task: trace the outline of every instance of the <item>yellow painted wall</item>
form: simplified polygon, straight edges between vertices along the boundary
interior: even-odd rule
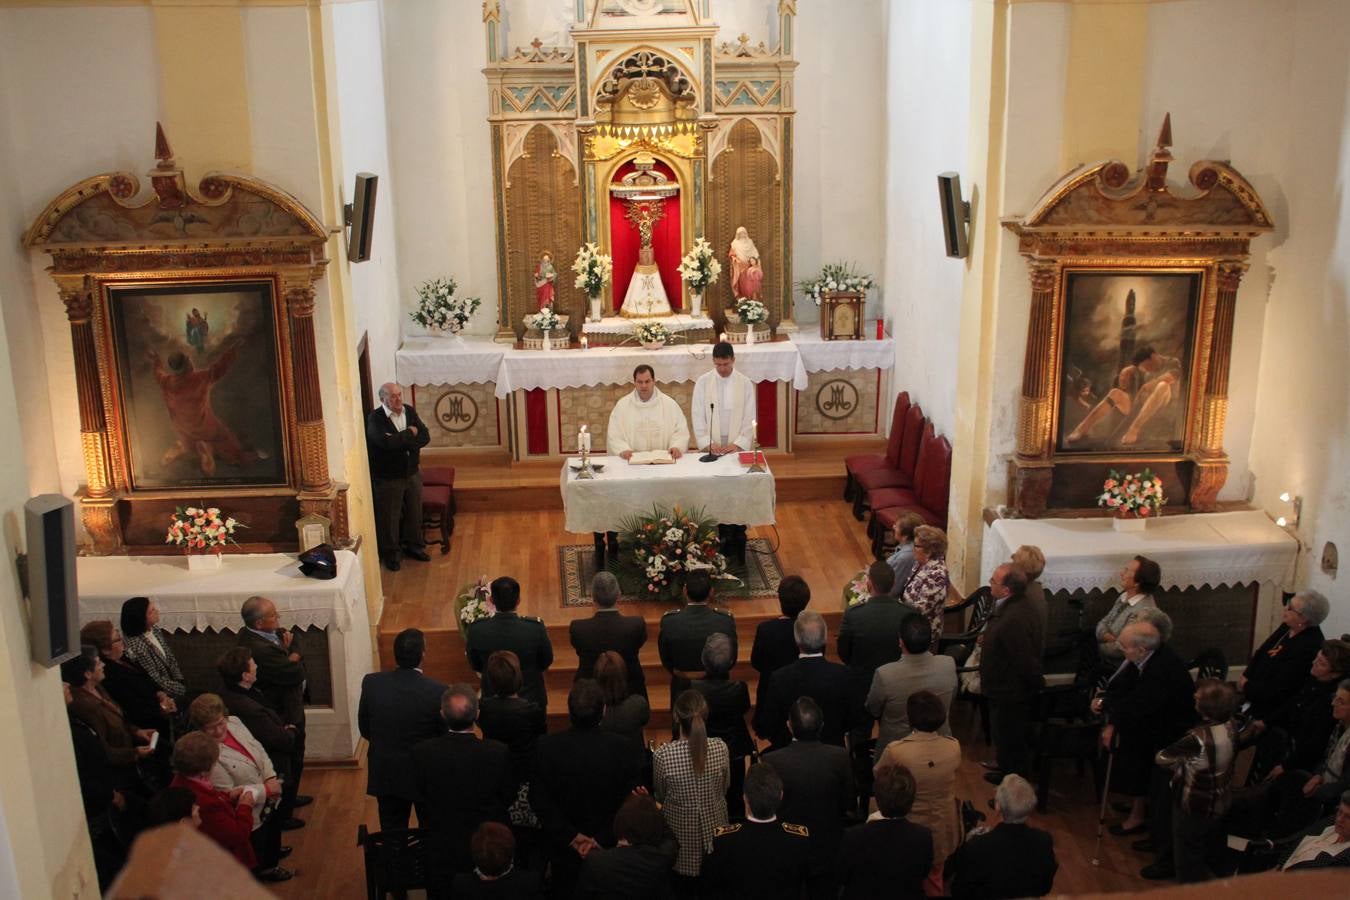
[[[1149,3],[1135,2],[1080,2],[1072,4],[1063,115],[1063,150],[1060,170],[1066,172],[1078,165],[1109,158],[1123,159],[1132,168],[1138,151],[1138,130],[1142,111]]]

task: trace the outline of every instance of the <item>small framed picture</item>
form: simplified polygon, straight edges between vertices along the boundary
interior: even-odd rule
[[[298,519],[296,525],[298,533],[300,552],[302,553],[318,545],[330,542],[331,526],[331,520],[318,514],[309,514]]]

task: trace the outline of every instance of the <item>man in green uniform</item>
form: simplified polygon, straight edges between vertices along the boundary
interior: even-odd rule
[[[751,767],[745,779],[744,796],[750,813],[747,822],[718,826],[715,830],[712,852],[703,858],[702,877],[706,896],[721,898],[776,898],[800,897],[807,880],[810,851],[809,831],[805,826],[780,821],[776,815],[784,793],[783,782],[771,765],[760,763]]]
[[[542,708],[547,707],[547,693],[543,675],[553,661],[553,651],[544,623],[537,617],[520,615],[516,612],[520,597],[520,586],[514,578],[504,576],[496,579],[490,585],[491,600],[497,611],[495,615],[475,622],[469,626],[466,637],[468,660],[476,672],[483,673],[488,657],[495,651],[512,651],[518,656],[523,676],[522,698],[535,702]],[[493,697],[491,685],[483,680],[481,687],[482,697]]]
[[[695,569],[686,573],[684,591],[686,603],[683,608],[666,612],[661,619],[658,640],[658,649],[662,664],[671,674],[671,697],[673,703],[680,693],[689,688],[691,680],[703,678],[702,650],[707,637],[714,633],[723,633],[731,639],[733,666],[737,657],[737,639],[734,619],[731,613],[708,604],[713,591],[711,578],[707,570]]]

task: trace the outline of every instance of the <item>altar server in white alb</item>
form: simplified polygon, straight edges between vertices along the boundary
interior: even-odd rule
[[[734,349],[730,343],[720,341],[713,349],[714,370],[701,375],[695,383],[691,411],[696,441],[699,448],[720,455],[740,450],[751,451],[753,444],[753,424],[756,419],[755,387],[748,377],[734,370],[735,358]]]
[[[698,447],[719,455],[753,449],[756,402],[754,385],[748,377],[734,370],[735,361],[734,350],[730,343],[720,341],[713,349],[714,370],[699,377],[695,383],[691,410]],[[732,560],[744,566],[747,543],[746,525],[722,522],[718,527],[722,553]]]

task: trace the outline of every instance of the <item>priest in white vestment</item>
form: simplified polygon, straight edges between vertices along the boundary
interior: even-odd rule
[[[757,417],[754,385],[749,378],[734,370],[735,358],[733,345],[722,341],[713,348],[714,370],[701,375],[695,383],[692,402],[691,414],[697,446],[719,455],[741,450],[751,450],[753,446],[753,424]]]
[[[617,402],[609,417],[606,441],[606,453],[628,460],[634,452],[668,450],[673,458],[679,459],[689,444],[689,432],[685,415],[676,401],[657,389],[652,367],[643,363],[634,370],[634,391]]]

